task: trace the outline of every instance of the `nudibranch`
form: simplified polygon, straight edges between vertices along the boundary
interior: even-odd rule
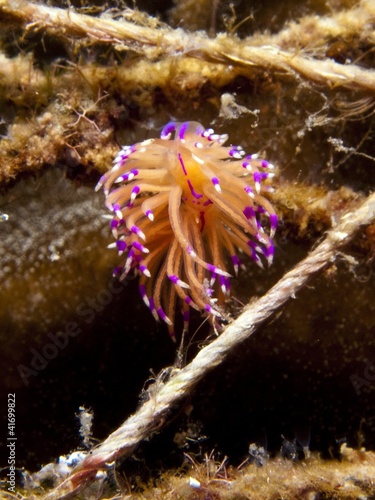
[[[114,160],[114,165],[99,181],[96,189],[104,187],[107,208],[112,212],[111,228],[116,242],[110,245],[118,250],[119,255],[125,255],[123,265],[114,271],[123,281],[133,270],[140,275],[139,286],[141,296],[155,318],[167,323],[170,335],[175,340],[174,322],[176,305],[181,308],[185,331],[188,327],[190,307],[203,312],[217,325],[223,316],[222,305],[230,290],[230,276],[244,266],[240,255],[248,255],[260,266],[272,263],[274,252],[273,239],[277,224],[277,216],[271,203],[263,194],[270,189],[265,181],[273,176],[273,165],[255,155],[247,155],[240,146],[223,146],[228,138],[228,134],[217,134],[210,128],[206,129],[197,122],[170,122],[163,128],[160,137],[123,147]]]

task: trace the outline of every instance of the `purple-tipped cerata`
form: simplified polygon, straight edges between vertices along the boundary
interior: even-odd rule
[[[101,177],[97,188],[104,187],[107,206],[113,215],[111,228],[118,245],[114,246],[125,258],[122,268],[115,270],[122,280],[133,270],[139,272],[141,296],[155,317],[167,323],[172,338],[174,338],[174,323],[176,304],[181,308],[184,328],[188,325],[190,307],[203,311],[215,324],[222,316],[221,305],[230,292],[230,276],[244,266],[243,254],[248,254],[258,265],[271,264],[274,252],[273,238],[277,223],[277,216],[271,203],[263,194],[268,188],[265,181],[273,176],[273,165],[255,154],[247,156],[240,146],[222,146],[229,137],[225,134],[217,134],[196,122],[170,122],[164,127],[159,138],[124,147],[116,156],[113,168]]]

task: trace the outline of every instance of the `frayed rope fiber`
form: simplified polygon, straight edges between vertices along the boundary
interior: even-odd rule
[[[235,37],[219,36],[215,39],[211,39],[201,33],[188,33],[179,28],[174,30],[169,28],[155,29],[145,26],[138,26],[132,22],[101,19],[88,15],[80,14],[71,9],[66,10],[21,0],[0,0],[0,13],[19,23],[26,25],[28,30],[35,28],[48,30],[55,34],[79,38],[88,37],[94,40],[117,46],[122,43],[125,47],[142,53],[143,56],[156,57],[182,54],[214,63],[238,66],[250,69],[256,67],[271,71],[298,75],[303,78],[332,87],[339,86],[358,88],[375,91],[375,83],[373,72],[354,64],[340,64],[330,59],[322,60],[300,55],[294,50],[290,52],[274,46],[253,46],[246,41],[240,41]],[[364,2],[360,12],[363,16],[359,25],[363,30],[365,25],[371,25],[373,21],[373,9],[370,2]],[[349,10],[346,19],[358,19],[359,12]],[[337,21],[328,20],[327,25],[334,25]],[[337,27],[347,24],[341,21]]]
[[[244,312],[226,328],[219,337],[200,351],[190,364],[179,370],[175,369],[167,383],[157,383],[151,398],[143,404],[135,414],[131,416],[101,444],[90,453],[71,475],[59,486],[45,497],[45,500],[58,500],[74,494],[94,480],[98,470],[108,468],[108,464],[121,457],[129,457],[141,442],[163,427],[171,411],[181,399],[189,395],[201,379],[214,368],[222,363],[233,349],[254,333],[256,329],[300,290],[315,273],[324,269],[334,262],[338,249],[350,241],[360,226],[372,223],[375,219],[375,193],[373,193],[355,210],[343,216],[335,228],[329,231],[324,239],[307,257],[288,272],[262,297],[245,308]]]

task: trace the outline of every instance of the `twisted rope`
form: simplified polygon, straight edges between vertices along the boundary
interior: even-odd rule
[[[27,26],[27,29],[46,29],[59,36],[82,38],[87,37],[99,42],[111,44],[123,49],[130,49],[140,53],[145,57],[154,57],[184,55],[216,63],[223,63],[242,67],[250,70],[256,68],[273,72],[281,72],[302,77],[329,86],[339,86],[359,88],[375,91],[375,82],[373,71],[364,69],[354,64],[340,64],[330,59],[321,60],[291,51],[287,51],[275,46],[254,46],[250,40],[240,40],[235,37],[222,34],[213,39],[202,33],[187,33],[182,28],[172,29],[168,27],[140,26],[128,21],[97,18],[92,16],[77,13],[72,9],[62,9],[20,0],[0,0],[0,13],[12,20]],[[375,10],[370,2],[363,2],[363,18],[371,26],[374,22]],[[331,25],[328,17],[326,24]]]
[[[72,474],[59,486],[45,497],[45,500],[60,500],[76,493],[94,480],[98,470],[107,468],[108,464],[121,457],[129,457],[140,443],[164,425],[172,409],[185,397],[189,395],[203,377],[209,372],[224,361],[230,352],[243,341],[251,336],[259,326],[269,318],[291,298],[295,298],[297,293],[315,273],[324,269],[334,262],[338,250],[352,239],[359,227],[375,221],[375,193],[372,193],[358,209],[343,216],[335,228],[329,231],[323,241],[303,260],[281,278],[265,295],[246,307],[243,313],[225,329],[219,337],[200,351],[190,364],[174,372],[166,383],[156,383],[156,387],[150,399],[146,402],[100,445],[90,453]]]

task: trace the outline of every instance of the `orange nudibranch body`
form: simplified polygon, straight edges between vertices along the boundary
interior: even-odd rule
[[[225,295],[229,295],[230,285],[227,257],[231,260],[235,275],[243,264],[241,256],[248,254],[258,265],[271,264],[274,252],[273,238],[277,224],[277,216],[271,203],[262,193],[271,189],[263,182],[273,177],[273,165],[255,155],[246,155],[240,146],[223,146],[229,137],[225,134],[217,134],[196,122],[170,122],[163,129],[159,139],[150,139],[122,149],[117,156],[113,168],[100,179],[97,188],[104,186],[107,207],[113,212],[111,227],[116,240],[115,247],[126,256],[125,263],[115,271],[124,280],[133,269],[140,274],[140,293],[155,318],[167,322],[171,337],[175,339],[174,322],[176,304],[181,304],[185,330],[188,324],[190,307],[204,311],[216,323],[223,315],[221,304]]]

